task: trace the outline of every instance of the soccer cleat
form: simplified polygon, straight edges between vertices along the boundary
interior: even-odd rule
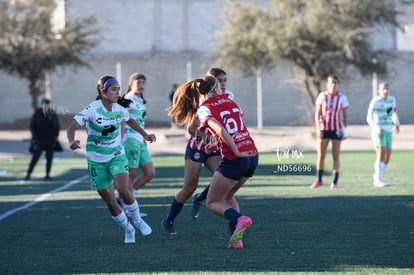
[[[336,186],[339,184],[332,182],[330,186],[330,189],[335,189],[339,186]]]
[[[163,230],[165,235],[169,236],[176,235],[176,233],[174,229],[174,225],[173,222],[170,222],[166,221],[166,218],[164,218],[161,223],[161,226]]]
[[[145,236],[150,235],[152,232],[152,228],[142,219],[141,218],[138,222],[134,221],[134,224],[136,228],[140,230],[141,234]]]
[[[389,184],[384,182],[379,178],[378,174],[373,174],[373,185],[376,187],[388,187],[389,185]]]
[[[201,203],[198,199],[198,194],[193,196],[193,206],[191,212],[191,216],[193,220],[195,220],[199,217],[200,211]]]
[[[240,241],[235,244],[230,244],[232,243],[228,242],[228,248],[238,249],[242,249],[243,247],[243,243],[241,239]]]
[[[52,181],[53,179],[49,176],[45,176],[44,179],[46,181]]]
[[[310,188],[315,189],[321,186],[322,184],[323,183],[319,181],[315,181],[310,187]]]
[[[24,179],[24,181],[28,181],[32,179],[29,177],[31,176],[27,175],[26,176]]]
[[[144,217],[148,216],[148,214],[144,212],[139,212],[141,218]]]
[[[128,226],[130,227],[126,230],[125,231],[125,236],[124,243],[135,243],[135,228],[134,230],[133,226]]]
[[[234,245],[241,241],[246,230],[252,223],[250,217],[246,216],[240,216],[238,219],[236,227],[230,239],[230,244]]]
[[[388,187],[389,185],[389,183],[386,183],[382,181],[377,181],[375,179],[373,185],[376,187]]]

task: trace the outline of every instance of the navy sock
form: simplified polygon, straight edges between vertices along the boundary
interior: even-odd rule
[[[337,184],[339,176],[339,172],[334,172],[333,175],[333,183]]]
[[[317,170],[316,177],[317,175],[317,181],[322,182],[323,169],[319,169],[321,170]]]
[[[242,215],[233,208],[228,208],[224,213],[224,217],[229,220],[229,225],[230,235],[232,235],[237,224],[237,219]]]
[[[197,196],[197,200],[200,201],[204,201],[206,199],[210,185],[209,185]]]
[[[181,211],[183,207],[184,204],[182,204],[176,201],[175,198],[174,198],[171,204],[169,212],[166,218],[166,221],[169,222],[173,222],[174,220],[178,215]]]

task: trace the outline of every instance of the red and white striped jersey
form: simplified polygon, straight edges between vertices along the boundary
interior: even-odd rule
[[[193,150],[198,150],[204,152],[206,151],[206,140],[217,140],[216,134],[210,130],[209,126],[204,126],[201,122],[196,130],[202,133],[206,136],[206,137],[202,138],[198,136],[191,136],[188,141],[187,146],[188,146]],[[208,137],[207,136],[211,136],[211,138],[206,138]]]
[[[240,152],[257,151],[255,144],[248,131],[243,119],[243,113],[239,106],[226,95],[217,95],[206,100],[204,104],[198,109],[197,114],[199,120],[205,125],[209,118],[213,118],[223,125],[231,137]],[[236,156],[227,144],[220,139],[220,148],[222,156],[229,160],[235,159]]]
[[[319,118],[319,122],[320,130],[335,131],[344,128],[342,114],[342,110],[347,109],[349,105],[347,98],[344,94],[338,92],[334,95],[331,95],[326,91],[319,94],[316,100],[315,104],[320,106],[322,114]]]

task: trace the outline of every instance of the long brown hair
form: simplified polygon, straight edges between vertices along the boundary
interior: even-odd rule
[[[212,92],[217,84],[218,82],[216,78],[210,75],[206,75],[201,78],[197,78],[189,81],[182,85],[178,87],[174,94],[172,107],[168,114],[171,116],[175,116],[175,120],[178,125],[189,124],[192,120],[194,115],[199,107],[200,95],[204,95]]]
[[[131,91],[131,87],[130,87],[132,83],[136,80],[142,79],[143,80],[146,82],[146,76],[144,74],[140,73],[133,73],[132,75],[131,73],[128,83],[128,87],[124,94],[122,95],[123,99],[127,93]],[[140,96],[142,99],[144,104],[146,104],[146,100],[144,98],[142,93],[141,92]]]

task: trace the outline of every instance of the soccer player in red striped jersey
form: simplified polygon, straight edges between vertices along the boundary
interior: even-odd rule
[[[347,111],[349,107],[349,104],[346,96],[338,91],[340,80],[336,75],[330,75],[327,80],[327,91],[320,93],[316,99],[315,108],[315,115],[316,135],[318,140],[316,172],[317,179],[311,186],[311,188],[317,188],[322,185],[322,179],[324,168],[325,159],[329,142],[332,143],[333,169],[333,176],[330,188],[333,189],[337,188],[340,165],[340,151],[341,141],[345,139],[347,135],[348,116]]]
[[[174,224],[176,218],[180,213],[185,203],[188,199],[195,191],[198,185],[201,170],[203,165],[213,173],[215,172],[221,160],[221,156],[219,150],[209,150],[205,148],[211,143],[215,143],[217,139],[216,135],[212,131],[207,125],[202,125],[195,115],[193,121],[186,127],[191,136],[188,141],[185,152],[184,179],[184,183],[181,189],[175,196],[172,201],[168,212],[161,224],[165,235],[176,235]],[[234,94],[230,91],[226,89],[227,75],[225,71],[220,68],[210,68],[206,74],[216,77],[220,85],[219,95],[223,91],[230,99],[234,99]],[[209,185],[199,194],[194,195],[191,216],[194,220],[198,218],[200,212],[201,204],[207,197]],[[204,104],[204,98],[200,98],[200,105]],[[170,102],[174,103],[174,96]]]
[[[222,156],[222,160],[213,176],[207,196],[207,206],[209,210],[219,216],[225,217],[229,222],[230,234],[231,236],[228,245],[229,248],[243,248],[242,239],[245,230],[250,226],[252,222],[250,218],[241,214],[239,206],[234,196],[235,194],[254,172],[258,164],[258,156],[257,149],[249,133],[243,120],[243,114],[239,106],[226,95],[221,95],[221,91],[218,80],[212,76],[207,75],[202,78],[192,80],[179,87],[175,93],[173,106],[169,113],[170,115],[174,115],[178,124],[190,124],[195,114],[197,115],[199,121],[210,128],[218,137],[218,142],[213,146],[218,146]],[[204,99],[204,103],[200,106],[200,99]]]

